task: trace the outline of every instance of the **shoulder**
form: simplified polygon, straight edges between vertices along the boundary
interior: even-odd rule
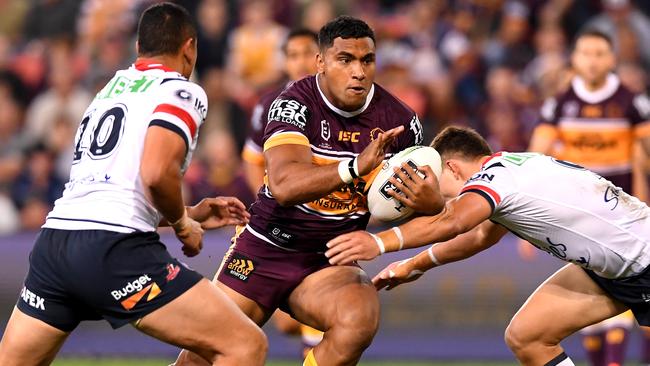
[[[296,81],[292,82],[282,89],[278,94],[277,98],[287,99],[291,99],[303,102],[308,102],[313,100],[316,92],[316,76],[312,75]]]
[[[404,116],[406,118],[412,118],[416,114],[413,109],[412,109],[402,101],[377,83],[374,84],[375,89],[375,93],[374,97],[377,104],[376,105],[377,108],[385,108],[389,109],[394,113],[400,116]]]
[[[206,93],[201,86],[182,77],[171,77],[163,79],[160,83],[158,98],[157,102],[163,104],[172,104],[187,110],[192,110],[196,112],[200,121],[206,118],[208,105]]]

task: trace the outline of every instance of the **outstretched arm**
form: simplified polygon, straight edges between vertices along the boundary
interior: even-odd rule
[[[490,247],[495,244],[507,233],[507,229],[488,220],[486,220],[472,230],[446,242],[435,244],[426,250],[413,257],[403,261],[395,262],[388,266],[373,278],[373,282],[378,290],[385,287],[389,290],[403,283],[411,282],[415,280],[428,270],[434,267],[468,258]]]
[[[473,229],[492,215],[492,208],[486,199],[476,193],[468,192],[446,203],[442,212],[438,215],[418,217],[398,227],[374,235],[364,231],[358,231],[342,235],[330,241],[327,245],[329,249],[325,254],[329,258],[330,264],[345,264],[360,260],[371,260],[382,253],[423,246],[430,243],[444,242]]]

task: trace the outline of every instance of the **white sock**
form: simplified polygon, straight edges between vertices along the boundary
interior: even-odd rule
[[[571,359],[565,354],[567,353],[562,352],[562,353],[551,360],[544,365],[545,366],[575,366],[575,365]]]

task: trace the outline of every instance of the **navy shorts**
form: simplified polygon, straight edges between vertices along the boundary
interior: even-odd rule
[[[30,267],[17,306],[22,312],[66,332],[72,331],[82,320],[107,320],[114,329],[141,318],[173,300],[202,280],[201,274],[189,269],[168,253],[156,232],[121,233],[99,230],[70,230],[42,229],[29,256]]]
[[[613,298],[627,306],[633,313],[639,325],[644,326],[650,326],[650,267],[642,273],[636,276],[618,279],[609,279],[601,277],[592,271],[587,269],[582,268],[597,285]]]

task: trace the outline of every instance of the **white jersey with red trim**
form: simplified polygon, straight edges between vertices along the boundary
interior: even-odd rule
[[[587,268],[606,278],[624,278],[642,273],[650,263],[650,208],[638,199],[627,194],[607,180],[592,172],[577,165],[540,154],[530,153],[512,153],[502,152],[494,155],[483,165],[482,170],[469,179],[460,194],[472,192],[483,196],[493,208],[492,221],[505,227],[515,234],[527,240],[540,249],[558,258]]]
[[[140,176],[140,163],[146,134],[149,126],[163,127],[178,134],[186,144],[186,157],[182,168],[184,172],[188,165],[197,142],[198,130],[207,113],[207,99],[202,87],[189,81],[178,73],[150,61],[142,60],[128,69],[119,71],[97,95],[85,112],[74,141],[74,154],[70,177],[61,198],[57,200],[43,227],[70,230],[101,229],[120,232],[151,231],[155,230],[161,218],[160,214],[146,198]]]

